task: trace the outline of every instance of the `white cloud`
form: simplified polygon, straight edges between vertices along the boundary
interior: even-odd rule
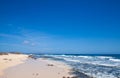
[[[23,44],[31,46],[35,46],[36,44],[28,40],[24,40],[23,43]]]
[[[30,44],[30,41],[26,40],[25,41],[24,39],[23,44]]]
[[[30,44],[33,46],[35,46],[35,43]]]
[[[5,37],[9,38],[22,39],[22,37],[20,36],[9,34],[0,33],[0,37]]]

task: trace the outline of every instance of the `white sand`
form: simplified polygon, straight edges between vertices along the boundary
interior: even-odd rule
[[[17,64],[25,63],[23,61],[27,59],[28,56],[27,55],[19,54],[9,54],[7,55],[0,55],[0,76],[3,75],[3,71],[8,68],[14,66],[19,65]]]
[[[9,62],[13,62],[12,61],[8,61],[7,64],[7,70],[2,63],[0,61],[0,65],[2,64],[2,66],[0,69],[0,72],[2,68],[2,71],[4,70],[4,74],[1,76],[0,77],[1,78],[63,78],[63,76],[67,77],[70,76],[68,77],[73,76],[69,74],[71,68],[65,64],[61,62],[54,61],[46,59],[41,59],[43,58],[35,60],[33,59],[29,59],[31,58],[27,59],[23,64],[23,59],[24,61],[26,57],[24,55],[22,59],[20,55],[19,60],[18,59],[18,58],[16,55],[14,56],[17,57],[17,58],[14,58],[15,59],[11,58],[13,59],[15,64],[14,65],[14,67],[10,67],[13,66],[13,64]],[[48,64],[51,65],[51,64],[54,66],[48,66]],[[5,58],[9,57],[6,55],[7,57],[5,57],[5,55],[4,56]],[[19,66],[18,63],[15,62],[19,62]],[[3,61],[5,62],[5,60],[2,60]],[[4,67],[4,69],[3,69],[2,67]],[[0,59],[1,60],[1,57]],[[9,67],[11,68],[8,68]]]

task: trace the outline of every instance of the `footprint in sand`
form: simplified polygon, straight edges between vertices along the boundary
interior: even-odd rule
[[[34,73],[32,74],[34,78],[37,78],[39,74],[40,73]]]

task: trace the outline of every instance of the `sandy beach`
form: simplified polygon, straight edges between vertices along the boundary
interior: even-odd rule
[[[71,68],[67,65],[61,62],[50,60],[42,58],[36,59],[37,60],[30,58],[28,58],[28,55],[18,54],[10,54],[6,55],[0,55],[0,78],[64,78],[71,77],[73,76],[69,74]]]

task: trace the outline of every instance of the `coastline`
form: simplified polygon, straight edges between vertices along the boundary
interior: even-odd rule
[[[2,56],[0,52],[0,74],[3,76],[0,76],[0,78],[42,78],[40,77],[45,78],[116,78],[120,77],[120,67],[119,69],[120,64],[119,61],[120,61],[118,56],[95,56],[89,55],[91,56],[71,55],[46,55],[26,54],[10,54],[10,52],[8,56],[8,54],[2,54]],[[94,59],[98,61],[97,62],[95,61],[94,60]],[[103,71],[107,73],[100,72]],[[112,65],[114,64],[115,66]],[[93,62],[90,62],[91,61]],[[110,63],[111,62],[113,63]],[[98,64],[95,64],[96,63]]]
[[[35,78],[33,77],[38,78],[68,78],[66,77],[70,78],[74,78],[73,75],[70,74],[71,69],[72,68],[64,63],[57,61],[49,60],[44,58],[40,58],[36,59],[28,58],[28,55],[18,54],[9,54],[7,55],[0,55],[0,74],[1,72],[0,78]]]

